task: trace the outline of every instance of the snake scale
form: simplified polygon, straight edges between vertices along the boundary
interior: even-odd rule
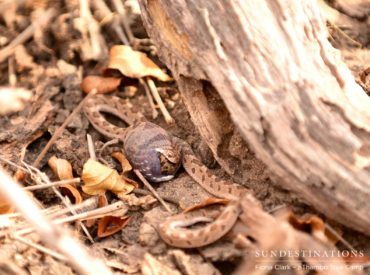
[[[238,200],[247,190],[243,187],[218,178],[204,165],[195,157],[189,144],[182,140],[171,135],[159,126],[147,121],[140,112],[136,112],[130,103],[117,97],[109,97],[101,95],[96,95],[86,100],[83,109],[86,116],[95,129],[109,138],[122,140],[125,154],[134,169],[138,169],[148,180],[155,182],[165,181],[173,178],[181,163],[188,174],[207,191],[214,196],[227,199],[231,201],[221,212],[204,210],[179,214],[171,217],[159,224],[159,233],[161,237],[167,244],[178,247],[187,248],[200,247],[211,243],[219,239],[229,231],[236,221],[240,212],[240,208]],[[118,127],[108,122],[104,117],[101,112],[112,114],[126,122],[129,126],[125,128]],[[185,228],[200,222],[209,222],[204,227],[193,229]]]

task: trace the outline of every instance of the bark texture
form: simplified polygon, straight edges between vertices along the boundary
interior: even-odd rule
[[[327,41],[326,29],[315,1],[254,0],[250,1],[166,0],[140,0],[144,23],[150,36],[159,48],[159,56],[171,70],[179,85],[185,103],[202,136],[210,147],[221,166],[239,182],[251,180],[245,171],[245,159],[230,152],[225,155],[225,140],[230,144],[240,134],[256,154],[279,179],[278,183],[295,192],[311,205],[328,216],[370,236],[370,100],[354,79],[337,52]],[[238,141],[238,145],[247,150],[247,145]]]

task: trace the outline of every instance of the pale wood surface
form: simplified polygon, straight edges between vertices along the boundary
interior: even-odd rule
[[[236,132],[231,123],[235,124],[247,144],[279,179],[279,183],[296,193],[308,203],[329,217],[370,236],[370,102],[368,97],[356,83],[349,70],[341,60],[340,55],[328,42],[325,25],[320,15],[317,4],[313,1],[272,1],[264,0],[244,1],[140,0],[144,23],[150,36],[159,48],[159,55],[170,69],[178,82],[185,103],[202,136],[210,147],[222,167],[241,182],[247,178],[230,156],[219,154],[220,147],[226,136]]]

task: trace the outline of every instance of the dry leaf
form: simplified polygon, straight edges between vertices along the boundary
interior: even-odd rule
[[[127,225],[131,217],[127,216],[121,217],[110,216],[106,216],[99,220],[98,225],[98,231],[97,236],[100,238],[110,236],[118,232]]]
[[[56,156],[52,156],[48,161],[48,164],[49,166],[57,177],[61,180],[63,180],[72,179],[73,177],[72,167],[70,163],[67,160],[58,158]]]
[[[296,229],[310,234],[320,240],[325,242],[329,242],[335,244],[339,239],[330,232],[331,231],[326,230],[325,224],[323,220],[319,217],[315,215],[311,214],[305,214],[301,216],[295,215],[292,211],[288,210],[281,210],[275,214],[281,217],[287,221]],[[338,232],[338,235],[341,235],[341,232]]]
[[[61,180],[73,179],[73,173],[72,166],[67,160],[58,158],[54,156],[53,156],[48,160],[48,164],[51,169],[57,177]],[[59,188],[64,196],[65,194],[73,203],[77,204],[82,202],[83,201],[82,197],[80,193],[77,189],[75,185],[71,184],[64,184],[59,187]]]
[[[7,199],[5,199],[0,193],[0,214],[4,214],[13,213],[14,211],[14,210],[13,206],[9,203]]]
[[[360,76],[360,80],[365,84],[367,79],[368,76],[369,78],[370,74],[370,67],[369,67],[365,69],[358,75]]]
[[[122,152],[116,151],[111,154],[116,160],[120,162],[122,169],[122,176],[127,183],[132,184],[135,188],[139,188],[139,184],[135,181],[127,177],[126,174],[131,171],[132,171],[132,167],[128,160],[127,159]]]
[[[116,45],[111,48],[110,53],[109,62],[105,72],[106,73],[113,69],[117,70],[123,75],[127,77],[134,78],[140,78],[144,77],[149,76],[153,77],[161,81],[170,81],[173,79],[165,73],[150,59],[143,53],[138,51],[134,51],[130,46],[120,45]]]
[[[65,185],[61,185],[59,188],[62,194],[68,197],[72,203],[77,204],[81,203],[83,200],[81,195],[77,188],[70,184],[63,184]]]
[[[122,169],[123,173],[126,173],[132,170],[132,166],[131,165],[125,156],[120,152],[113,152],[111,155],[118,161],[120,162]]]
[[[131,184],[126,181],[119,175],[117,171],[106,166],[94,160],[89,159],[84,165],[81,177],[85,184],[82,188],[84,192],[90,195],[94,195],[101,194],[108,190],[116,194],[120,194],[121,193],[126,194],[131,192],[135,187]]]
[[[370,67],[368,67],[359,74],[359,77],[360,81],[358,81],[367,94],[370,94]]]
[[[290,215],[288,220],[291,225],[296,229],[310,233],[315,237],[323,241],[327,241],[327,237],[325,234],[325,225],[322,219],[319,217],[315,215],[310,214],[306,214],[300,217],[298,217],[291,212],[291,215]]]
[[[106,196],[104,192],[103,194],[98,195],[98,208],[104,207],[104,206],[108,205],[108,201]],[[91,226],[95,225],[97,219],[93,218],[94,219],[89,219],[85,221],[85,223],[87,227],[93,227]]]
[[[13,179],[17,182],[19,182],[25,179],[26,175],[26,173],[22,170],[18,169],[15,173],[13,177]]]
[[[82,81],[81,85],[80,83],[80,88],[81,88],[83,92],[88,93],[95,89],[97,90],[97,93],[109,93],[115,91],[120,84],[121,82],[121,78],[113,77],[92,76],[86,76]]]

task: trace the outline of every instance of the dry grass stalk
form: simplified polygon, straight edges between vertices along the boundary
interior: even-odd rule
[[[95,274],[112,274],[110,270],[105,266],[101,260],[95,258],[88,254],[78,241],[70,236],[65,229],[61,230],[59,227],[54,225],[44,217],[37,206],[22,189],[19,185],[15,182],[0,168],[0,190],[5,197],[22,213],[24,217],[35,229],[45,243],[59,251],[60,251],[79,273],[88,275]]]

